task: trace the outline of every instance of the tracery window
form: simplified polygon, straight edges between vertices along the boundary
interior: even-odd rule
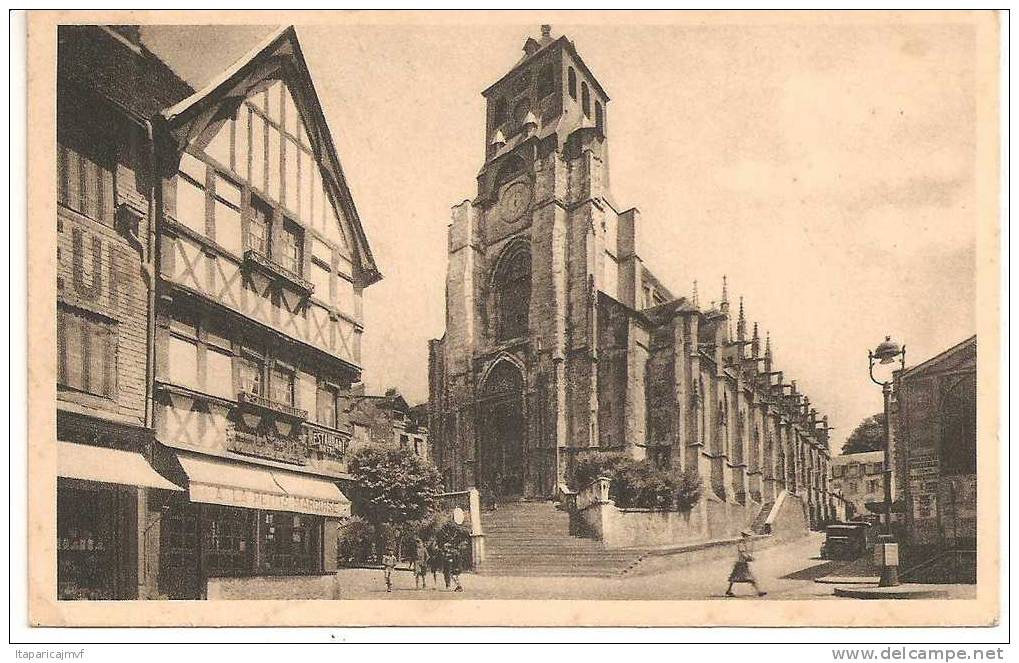
[[[495,327],[497,340],[504,340],[525,336],[528,329],[528,315],[530,300],[531,274],[530,253],[525,250],[519,250],[501,261],[497,269],[494,280]]]

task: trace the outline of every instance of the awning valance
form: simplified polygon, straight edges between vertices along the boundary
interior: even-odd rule
[[[108,483],[180,491],[184,490],[156,472],[148,462],[140,453],[136,452],[58,441],[57,446],[57,474],[61,477]]]
[[[248,508],[273,510],[338,517],[350,516],[350,502],[333,481],[327,478],[178,451],[178,459],[189,479],[190,501]]]

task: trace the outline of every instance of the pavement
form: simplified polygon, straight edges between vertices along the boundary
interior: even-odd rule
[[[457,593],[446,590],[440,573],[436,588],[429,573],[428,589],[415,590],[412,572],[398,570],[393,574],[394,592],[387,593],[382,572],[369,569],[344,569],[339,572],[342,597],[346,599],[453,600],[460,599],[602,599],[715,599],[732,601],[743,600],[833,599],[832,586],[815,583],[814,579],[830,574],[833,563],[817,558],[823,535],[811,532],[807,536],[756,551],[753,567],[761,586],[768,594],[758,598],[749,584],[736,585],[734,598],[726,598],[727,578],[734,560],[729,550],[722,558],[691,564],[677,563],[674,569],[667,568],[658,573],[618,578],[480,576],[468,573],[460,576],[464,591]]]

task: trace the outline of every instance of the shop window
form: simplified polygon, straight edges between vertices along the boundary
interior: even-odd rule
[[[263,552],[260,562],[262,571],[269,573],[313,573],[321,570],[321,557],[319,550],[323,518],[316,516],[283,512],[266,512],[260,512],[259,539],[259,548]]]
[[[568,70],[568,91],[571,98],[575,101],[577,98],[577,79],[575,70],[571,67]]]
[[[586,82],[582,82],[581,87],[581,102],[583,114],[590,119],[590,93],[589,88]]]
[[[239,508],[216,505],[204,505],[202,511],[203,551],[205,567],[209,575],[226,575],[249,574],[253,570],[254,548],[252,540],[254,511]]]
[[[107,600],[119,598],[117,590],[117,524],[114,517],[117,496],[115,491],[97,488],[90,489],[75,487],[61,480],[58,484],[57,497],[57,596],[59,600]]]
[[[60,306],[57,312],[58,382],[63,387],[111,399],[116,396],[116,375],[118,336],[116,324],[85,313]]]

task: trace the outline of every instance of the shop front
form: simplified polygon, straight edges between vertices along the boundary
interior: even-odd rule
[[[188,495],[170,495],[162,506],[159,585],[161,594],[171,599],[226,598],[313,598],[332,593],[336,563],[336,539],[339,523],[350,514],[350,504],[333,479],[259,465],[178,451],[177,457],[188,479]]]
[[[56,535],[57,589],[58,600],[122,600],[139,598],[140,586],[144,585],[144,561],[139,542],[145,540],[145,530],[139,527],[138,513],[150,496],[161,495],[163,500],[174,494],[183,494],[183,490],[157,473],[140,453],[68,442],[58,442],[57,525]]]

